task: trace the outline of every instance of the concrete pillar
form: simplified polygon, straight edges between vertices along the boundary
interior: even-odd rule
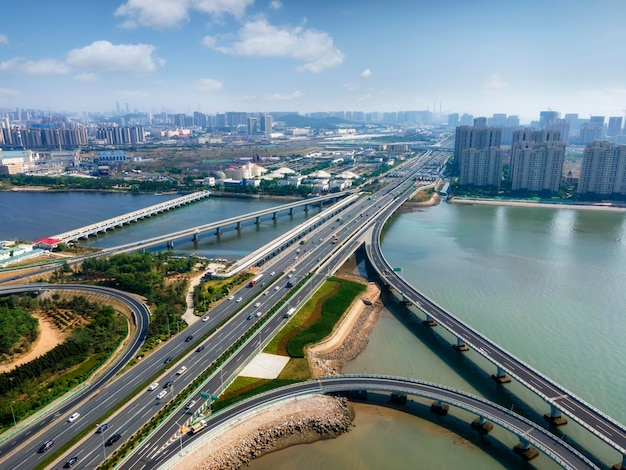
[[[239,221],[238,223],[237,221],[236,230],[240,231],[242,227],[241,226],[241,222]]]
[[[304,212],[308,212],[309,210],[309,206],[310,205],[306,204],[304,206]]]
[[[480,416],[474,420],[471,424],[472,429],[473,429],[484,435],[488,434],[493,428],[493,424],[487,421],[483,416]]]
[[[255,222],[255,224],[259,225],[260,223],[260,216],[257,216]]]
[[[461,352],[465,352],[469,350],[469,348],[465,343],[460,337],[457,337],[457,342],[453,347],[456,351]]]
[[[496,374],[491,376],[493,380],[500,384],[508,383],[512,381],[511,380],[506,374],[504,370],[499,366],[497,366],[497,370]]]
[[[289,215],[292,216],[293,216],[294,211],[293,207],[289,209]]]
[[[447,415],[449,409],[449,405],[445,404],[444,404],[439,400],[437,401],[432,402],[430,409],[431,413],[438,415],[443,417]]]
[[[219,237],[221,234],[221,227],[217,227],[215,233],[215,235]]]
[[[529,461],[537,457],[539,453],[536,449],[532,447],[528,441],[524,438],[520,436],[520,443],[516,445],[513,449],[515,453],[524,459],[524,460]]]
[[[426,318],[423,322],[424,325],[426,326],[433,327],[437,326],[437,324],[435,320],[429,315],[427,313]]]
[[[195,242],[197,242],[199,240],[199,236],[198,233],[194,233],[193,238],[192,236],[192,241]]]
[[[167,242],[167,247],[168,249],[172,249],[174,248],[174,244],[171,240]]]
[[[552,426],[559,426],[564,425],[568,422],[566,418],[562,416],[560,411],[554,404],[550,404],[550,414],[544,414],[544,419]]]
[[[626,455],[623,455],[621,464],[619,463],[615,464],[612,466],[612,470],[626,470]]]
[[[277,214],[277,212],[273,212],[272,220],[273,218],[273,220],[277,220],[278,219]]]

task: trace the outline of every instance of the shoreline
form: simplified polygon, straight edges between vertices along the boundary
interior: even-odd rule
[[[483,198],[458,198],[454,197],[446,201],[451,204],[480,205],[507,206],[514,207],[541,208],[584,210],[591,210],[613,212],[626,212],[626,206],[610,205],[606,203],[569,203],[547,202],[519,200],[512,199],[506,200]]]

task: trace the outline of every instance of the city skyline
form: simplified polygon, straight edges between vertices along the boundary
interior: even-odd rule
[[[256,112],[294,110],[302,113],[338,110],[380,111],[423,110],[466,113],[487,116],[497,113],[516,114],[525,122],[537,119],[540,110],[553,109],[565,114],[623,116],[626,108],[626,89],[621,81],[626,65],[617,59],[626,45],[624,21],[625,4],[612,0],[576,5],[560,0],[544,4],[534,0],[518,5],[485,0],[478,3],[454,2],[358,2],[354,0],[307,2],[236,0],[108,0],[101,2],[27,0],[4,5],[3,16],[15,20],[0,26],[0,108],[16,107],[76,112],[85,111],[112,112],[120,102],[121,108],[146,112],[217,113],[228,111]]]

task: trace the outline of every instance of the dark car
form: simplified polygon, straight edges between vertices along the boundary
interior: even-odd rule
[[[121,438],[121,434],[117,433],[117,434],[112,435],[105,443],[106,446],[111,446]]]
[[[38,453],[42,453],[49,449],[53,446],[54,442],[52,439],[48,439],[38,450]]]
[[[164,388],[168,388],[172,386],[173,385],[173,381],[171,380],[167,382],[166,382],[163,387]]]
[[[71,458],[65,463],[64,468],[70,468],[78,461],[78,457],[76,456],[75,456]]]
[[[193,335],[190,335],[186,337],[185,342],[189,342],[193,339]]]
[[[205,347],[206,346],[202,345],[198,347],[196,351],[197,352],[201,352]]]
[[[166,364],[172,361],[174,359],[172,358],[174,357],[170,356],[168,357],[164,360],[164,364]]]
[[[97,428],[96,433],[101,433],[105,431],[105,430],[109,428],[109,423],[104,423]]]

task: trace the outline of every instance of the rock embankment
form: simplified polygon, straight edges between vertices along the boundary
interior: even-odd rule
[[[229,440],[219,436],[205,444],[216,450],[210,455],[202,456],[203,463],[187,467],[196,470],[237,470],[256,457],[297,444],[309,443],[324,439],[334,438],[350,429],[353,417],[353,413],[344,398],[318,396],[308,398],[287,404],[280,411],[272,410],[272,417],[260,415],[230,429],[228,434],[237,438]],[[260,420],[266,422],[252,431],[251,421]],[[195,457],[191,455],[185,459],[185,464],[191,464]]]

